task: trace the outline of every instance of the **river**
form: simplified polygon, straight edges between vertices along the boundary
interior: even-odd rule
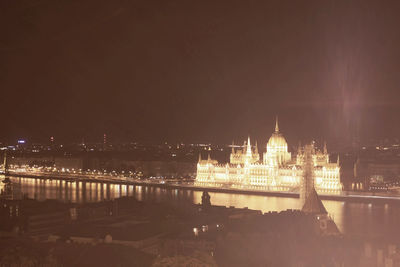
[[[51,180],[47,179],[27,178],[10,177],[15,198],[26,194],[29,198],[40,200],[53,199],[65,202],[80,203],[101,201],[105,199],[108,200],[126,196],[131,196],[141,201],[156,201],[160,202],[171,201],[185,201],[193,203],[201,203],[201,192],[188,189],[164,189],[148,186],[109,184],[94,182],[69,182],[55,179]],[[383,203],[365,203],[342,201],[324,200],[323,203],[329,213],[336,223],[342,233],[353,235],[362,235],[390,237],[396,236],[400,237],[398,229],[398,223],[400,220],[400,204],[394,203],[387,204]],[[248,207],[249,209],[260,210],[263,212],[276,211],[280,211],[288,209],[300,209],[300,202],[298,198],[294,198],[252,195],[235,193],[222,193],[210,192],[212,205],[233,206],[239,208]]]

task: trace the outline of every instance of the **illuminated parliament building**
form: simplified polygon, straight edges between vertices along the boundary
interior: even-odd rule
[[[230,155],[230,163],[220,164],[216,160],[212,160],[209,154],[208,159],[202,159],[200,155],[197,167],[196,184],[200,186],[226,186],[234,188],[253,189],[269,191],[278,191],[299,192],[301,187],[304,182],[305,160],[305,148],[300,146],[295,157],[288,150],[288,146],[284,137],[279,130],[278,120],[276,120],[275,130],[269,140],[266,146],[266,151],[261,159],[258,150],[257,143],[253,149],[250,142],[250,138],[244,143],[243,148],[236,149],[232,145],[232,151]],[[314,187],[318,193],[333,194],[341,193],[342,187],[340,180],[340,172],[339,157],[335,163],[329,162],[329,155],[325,144],[322,152],[311,145],[312,167],[312,174]]]

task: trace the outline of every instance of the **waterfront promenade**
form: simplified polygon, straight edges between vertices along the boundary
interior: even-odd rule
[[[203,191],[238,194],[269,196],[297,198],[299,197],[299,192],[269,191],[257,189],[247,188],[215,187],[203,186],[196,185],[193,180],[190,181],[186,180],[182,181],[158,179],[140,179],[114,174],[101,174],[69,172],[54,172],[42,171],[37,169],[33,170],[19,170],[11,169],[2,175],[16,177],[26,177],[39,179],[58,180],[63,180],[69,182],[90,182],[116,184],[158,187],[159,188],[178,189],[198,191]],[[325,194],[319,194],[320,198],[324,200],[363,202],[370,203],[371,201],[378,202],[395,202],[400,203],[400,194],[389,192],[377,192],[344,191],[340,194],[333,195]]]

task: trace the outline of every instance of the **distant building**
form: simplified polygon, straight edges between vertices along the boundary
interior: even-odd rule
[[[400,180],[400,160],[393,159],[389,160],[373,159],[361,159],[359,158],[354,165],[354,176],[358,182],[364,183],[364,189],[368,189],[372,185],[377,184],[381,184],[395,182]]]
[[[85,168],[84,167],[84,161],[82,158],[78,157],[56,157],[54,163],[55,167],[59,168],[72,169],[76,169],[76,170]]]
[[[266,146],[266,150],[261,160],[257,145],[256,145],[253,151],[250,141],[250,137],[244,144],[243,149],[235,150],[233,146],[230,158],[230,163],[224,164],[219,164],[217,160],[212,160],[210,156],[204,160],[200,156],[197,166],[197,171],[196,184],[204,186],[216,186],[229,185],[234,187],[264,190],[283,191],[298,191],[302,182],[302,178],[305,170],[304,165],[306,154],[305,148],[299,146],[296,157],[292,157],[291,153],[289,152],[287,143],[284,137],[279,131],[278,120],[276,120],[275,130],[269,140]],[[312,145],[310,149],[312,160],[312,166],[313,184],[319,193],[323,193],[336,194],[341,192],[342,188],[340,180],[340,169],[339,162],[333,163],[329,162],[329,155],[325,144],[323,151],[319,151]]]

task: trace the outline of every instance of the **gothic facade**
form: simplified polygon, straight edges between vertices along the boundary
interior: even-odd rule
[[[299,147],[295,156],[288,152],[288,146],[286,141],[279,128],[277,119],[275,129],[266,146],[266,151],[261,159],[258,150],[257,143],[254,148],[251,145],[250,138],[244,143],[243,148],[236,149],[232,145],[232,151],[230,155],[230,162],[225,164],[221,164],[216,161],[211,159],[210,154],[206,160],[202,160],[200,155],[197,168],[196,184],[202,186],[214,186],[271,191],[276,191],[299,192],[302,184],[305,171],[311,172],[312,177],[314,186],[318,193],[333,194],[341,193],[342,187],[340,180],[340,172],[339,159],[332,164],[329,160],[329,155],[325,144],[322,152],[311,145],[312,166],[306,168],[306,162],[305,158],[307,154],[304,147]]]

